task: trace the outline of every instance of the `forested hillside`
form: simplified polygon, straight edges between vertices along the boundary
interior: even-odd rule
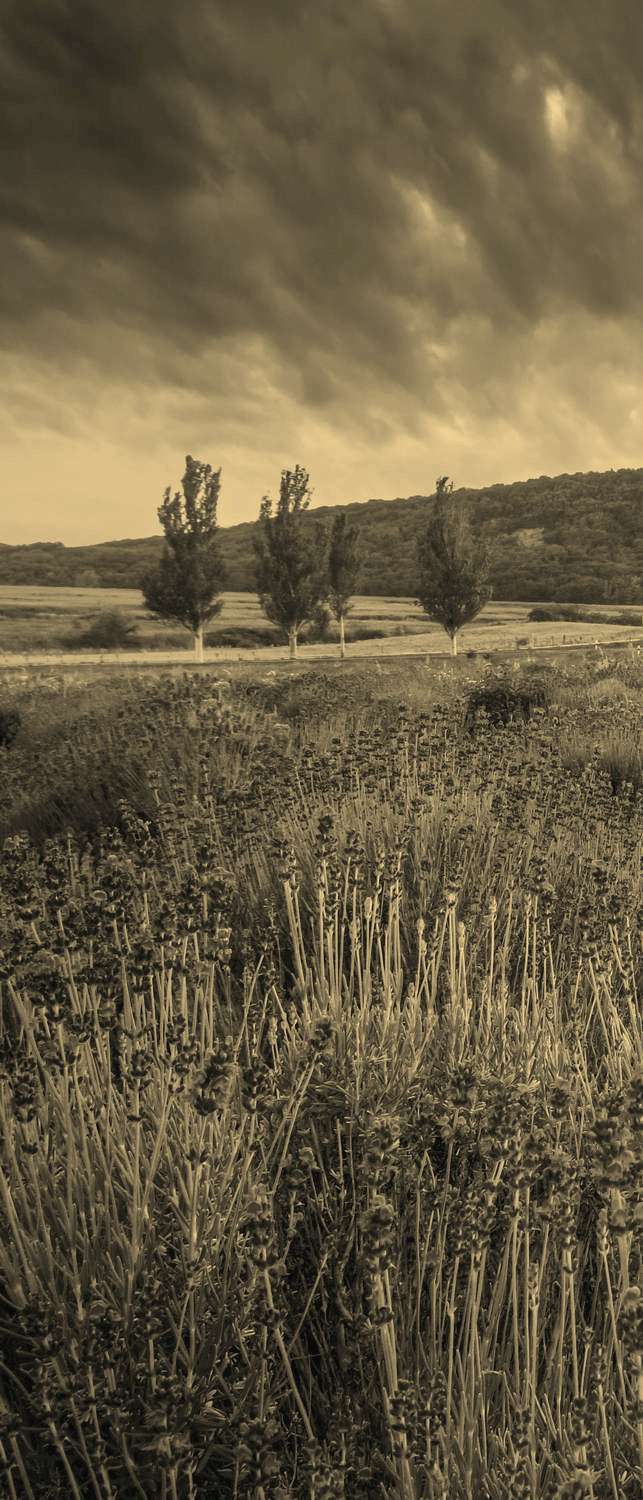
[[[494,597],[501,599],[589,602],[613,599],[621,603],[643,603],[643,468],[539,478],[480,489],[458,489],[455,494],[472,503],[472,521],[491,551]],[[28,546],[0,546],[0,583],[134,587],[162,549],[161,535],[143,539],[117,541],[82,547],[66,547],[60,543],[41,543]],[[363,563],[358,592],[374,595],[413,596],[416,588],[416,537],[433,499],[415,496],[390,500],[371,500],[346,506],[315,507],[314,514],[330,523],[337,510],[348,510],[360,528]],[[222,529],[221,534],[230,590],[253,590],[252,522]]]

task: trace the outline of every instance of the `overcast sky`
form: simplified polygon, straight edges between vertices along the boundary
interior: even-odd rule
[[[83,541],[154,534],[164,486],[179,484],[186,452],[222,468],[221,524],[256,518],[262,494],[278,491],[280,470],[300,463],[309,469],[316,504],[431,492],[437,473],[471,486],[561,471],[643,465],[641,308],[643,289],[643,6],[636,0],[231,0],[0,0],[0,439],[2,450],[0,541]]]

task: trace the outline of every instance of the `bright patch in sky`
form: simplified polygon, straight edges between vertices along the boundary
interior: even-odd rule
[[[546,122],[552,138],[557,145],[564,145],[569,135],[569,116],[567,103],[563,91],[557,87],[552,87],[545,90],[545,112]]]

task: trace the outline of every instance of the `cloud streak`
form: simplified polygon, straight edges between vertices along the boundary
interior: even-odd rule
[[[505,478],[508,452],[522,473],[592,465],[601,451],[631,463],[641,364],[638,352],[643,285],[641,190],[643,127],[639,91],[643,14],[633,0],[593,0],[590,29],[586,0],[525,0],[426,4],[424,0],[330,0],[324,5],[285,0],[221,3],[103,0],[6,0],[0,11],[0,82],[5,168],[0,185],[0,315],[5,383],[4,435],[28,489],[18,508],[35,503],[47,430],[66,438],[77,458],[93,435],[108,448],[124,483],[143,434],[178,474],[184,452],[202,438],[211,461],[238,464],[227,522],[255,515],[259,496],[245,493],[264,453],[320,467],[324,484],[362,485],[324,499],[364,499],[397,463],[393,494],[417,488],[418,450],[425,444],[426,478],[450,465],[461,483]],[[81,490],[76,472],[67,478],[70,508],[56,529],[77,528]],[[152,530],[157,493],[141,499],[139,529]],[[140,408],[141,421],[118,422],[123,402]],[[555,441],[546,433],[563,407],[568,417]],[[467,457],[474,433],[479,457]]]

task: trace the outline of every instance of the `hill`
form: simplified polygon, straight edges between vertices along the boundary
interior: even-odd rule
[[[471,503],[472,520],[491,550],[494,596],[499,599],[590,602],[613,598],[620,603],[643,603],[643,469],[625,469],[537,478],[479,489],[459,488],[454,494]],[[158,559],[163,543],[160,535],[73,548],[54,542],[18,546],[0,545],[0,583],[135,587],[146,569]],[[310,513],[330,523],[337,510],[347,510],[361,531],[363,563],[358,589],[363,594],[406,597],[415,595],[415,539],[433,500],[425,495],[389,500],[376,499],[342,506],[318,506]],[[228,589],[253,591],[252,522],[221,529],[222,547],[228,568]]]

